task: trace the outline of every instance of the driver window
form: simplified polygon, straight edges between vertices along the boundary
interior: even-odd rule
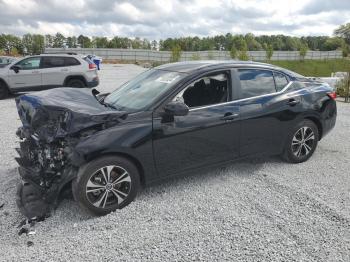
[[[30,57],[32,58],[28,58],[21,61],[16,64],[18,66],[22,69],[24,70],[37,69],[39,68],[40,64],[40,57]]]
[[[211,105],[220,103],[227,102],[229,98],[228,91],[228,74],[225,72],[222,72],[208,75],[196,80],[179,93],[174,99],[174,101],[182,101],[190,108]]]

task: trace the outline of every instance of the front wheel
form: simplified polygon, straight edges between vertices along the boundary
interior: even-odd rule
[[[308,120],[304,120],[296,126],[289,135],[286,143],[283,156],[286,161],[293,163],[300,163],[305,161],[309,159],[313,154],[317,146],[319,138],[319,134],[317,126],[312,121]]]
[[[131,162],[125,158],[114,156],[107,156],[92,161],[86,165],[80,168],[76,179],[73,181],[72,186],[73,196],[80,206],[89,212],[95,215],[105,215],[113,211],[124,207],[133,201],[136,196],[140,186],[140,179],[137,167]]]

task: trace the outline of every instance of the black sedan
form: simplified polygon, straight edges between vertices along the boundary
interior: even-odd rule
[[[103,215],[129,204],[135,197],[140,187],[175,175],[191,173],[196,169],[225,164],[231,161],[254,155],[281,155],[287,162],[298,163],[308,160],[315,151],[318,142],[334,127],[336,120],[336,109],[335,94],[329,85],[309,80],[293,72],[266,64],[234,61],[224,62],[203,61],[167,64],[146,71],[109,94],[99,94],[96,90],[63,88],[23,95],[15,99],[23,126],[19,128],[17,134],[21,140],[17,160],[23,183],[19,186],[17,202],[22,212],[29,218],[45,216],[55,204],[60,193],[71,186],[74,198],[80,206],[94,214]]]

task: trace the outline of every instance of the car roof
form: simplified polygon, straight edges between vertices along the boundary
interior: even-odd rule
[[[83,55],[79,55],[74,53],[75,54],[69,53],[44,53],[36,56],[57,56],[72,57],[80,57]]]
[[[193,61],[179,62],[161,65],[155,68],[161,70],[172,71],[184,73],[193,73],[194,71],[198,71],[206,69],[213,69],[225,67],[250,67],[259,68],[272,69],[282,71],[289,75],[294,72],[292,72],[284,69],[270,64],[250,61],[228,60],[203,60],[199,61]]]

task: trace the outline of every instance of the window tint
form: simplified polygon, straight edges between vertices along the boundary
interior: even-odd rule
[[[242,93],[242,98],[246,98],[268,94],[276,92],[276,90],[273,75],[271,71],[264,70],[248,69],[242,69],[238,71],[239,77],[241,85]]]
[[[44,68],[48,68],[61,67],[65,66],[64,61],[64,57],[43,57],[42,67]]]
[[[174,100],[180,100],[184,102],[188,107],[196,107],[209,105],[216,104],[228,101],[228,75],[222,72],[220,73],[214,74],[203,77],[195,81],[186,88],[176,96]]]
[[[18,66],[23,70],[38,69],[40,65],[40,57],[32,57],[23,60],[15,64]]]
[[[65,66],[71,66],[80,65],[80,62],[76,59],[72,57],[66,57],[64,58],[65,64]]]
[[[279,91],[283,90],[283,89],[288,83],[288,82],[287,78],[283,74],[276,72],[274,72],[275,82],[277,91]]]

